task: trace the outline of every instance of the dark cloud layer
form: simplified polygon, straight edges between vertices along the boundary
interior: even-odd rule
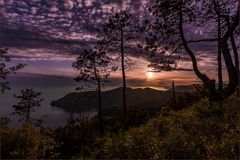
[[[153,0],[91,0],[23,0],[19,1],[11,0],[0,0],[1,12],[0,11],[1,25],[0,29],[1,35],[1,45],[11,49],[11,47],[25,49],[26,54],[29,48],[47,48],[56,51],[56,54],[78,54],[82,49],[90,46],[96,43],[99,38],[96,31],[97,28],[101,28],[108,18],[115,12],[121,9],[127,9],[138,18],[145,18],[150,17],[146,7],[151,6]],[[202,43],[204,44],[192,45],[193,50],[213,51],[217,48],[215,44],[211,45]],[[197,33],[203,33],[199,28],[193,29],[189,28],[193,32],[192,36],[196,33],[198,37],[201,36]],[[143,53],[135,46],[130,49],[137,53]],[[21,56],[13,54],[18,58],[22,57]],[[27,55],[24,56],[26,59]]]
[[[71,0],[20,0],[0,0],[0,5],[1,9],[0,16],[0,39],[1,46],[8,47],[12,57],[19,60],[73,60],[81,50],[94,44],[99,38],[96,31],[97,28],[101,28],[108,18],[115,12],[119,10],[128,8],[130,12],[134,14],[138,18],[147,18],[148,16],[147,7],[155,0]],[[199,63],[201,69],[216,68],[216,44],[201,43],[190,46],[197,52],[197,56]],[[180,65],[178,71],[192,71],[190,60],[188,55],[183,55],[181,60],[185,65]],[[195,38],[201,38],[202,30],[199,28],[189,28],[196,37],[190,36],[190,39]],[[141,50],[131,45],[130,50],[136,53],[134,56],[139,58],[144,57]]]
[[[74,49],[68,49],[71,48],[77,48],[77,49],[85,47],[95,43],[97,39],[96,29],[101,27],[104,22],[115,12],[121,9],[127,8],[136,14],[141,13],[146,7],[148,0],[137,1],[133,0],[116,1],[102,0],[36,0],[28,1],[30,0],[15,1],[11,0],[0,0],[1,12],[0,16],[1,20],[1,26],[0,30],[1,34],[1,45],[8,47],[44,48],[60,48],[58,47],[65,48],[65,52],[75,53]]]

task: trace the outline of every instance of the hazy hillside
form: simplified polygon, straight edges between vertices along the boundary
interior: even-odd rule
[[[172,94],[171,90],[163,91],[153,89],[149,88],[136,88],[138,89],[127,88],[127,103],[129,107],[155,107],[167,105],[170,101]],[[76,92],[70,93],[65,96],[64,97],[52,102],[51,105],[54,106],[62,108],[69,111],[73,110],[76,111],[87,111],[98,108],[97,107],[97,93],[94,91],[89,91],[85,92]],[[117,88],[112,90],[106,91],[102,93],[103,104],[103,108],[116,108],[121,106],[122,101],[121,96],[122,92],[122,88]],[[176,88],[177,92],[177,96],[181,95],[184,91],[181,90],[182,87],[178,87]],[[184,89],[188,88],[189,91],[192,87],[188,86],[184,86]]]

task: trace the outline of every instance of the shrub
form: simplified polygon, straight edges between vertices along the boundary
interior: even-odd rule
[[[122,159],[199,159],[205,158],[220,159],[239,159],[240,130],[239,125],[239,115],[237,112],[236,98],[233,96],[228,100],[222,103],[223,104],[216,103],[209,105],[208,100],[204,99],[191,107],[176,112],[170,110],[162,111],[160,115],[152,119],[147,123],[136,128],[133,128],[125,132],[115,135],[106,137],[103,140],[103,144],[94,151],[91,158]]]
[[[0,130],[1,136],[1,158],[4,159],[10,159],[14,158],[19,159],[34,159],[47,158],[51,158],[53,155],[52,151],[56,145],[54,139],[49,136],[42,133],[28,124],[23,124],[20,128],[16,129],[8,127],[7,125],[1,126]]]

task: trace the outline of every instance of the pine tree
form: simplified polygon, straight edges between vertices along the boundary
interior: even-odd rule
[[[41,93],[39,92],[35,92],[32,88],[30,89],[21,90],[21,95],[15,95],[14,93],[14,97],[18,99],[20,101],[15,105],[13,105],[14,110],[13,114],[16,114],[22,117],[20,120],[20,121],[25,120],[26,123],[33,122],[32,120],[31,122],[30,116],[31,112],[35,112],[35,109],[41,106],[41,102],[45,99],[41,98]]]
[[[85,82],[90,83],[97,86],[98,100],[98,109],[99,125],[99,129],[102,136],[104,132],[103,125],[102,106],[102,100],[101,87],[102,83],[106,81],[108,78],[110,74],[111,69],[109,67],[110,59],[107,55],[105,51],[95,50],[90,49],[88,50],[84,50],[73,64],[73,67],[79,71],[79,75],[75,78],[76,81],[81,82]]]
[[[104,27],[102,31],[100,31],[102,34],[103,38],[102,40],[98,42],[100,46],[112,53],[117,53],[116,59],[115,60],[116,62],[120,61],[121,65],[122,77],[122,93],[123,105],[122,103],[123,111],[123,117],[126,122],[127,118],[127,108],[126,89],[127,85],[126,84],[126,74],[125,72],[127,67],[132,65],[133,63],[131,59],[127,56],[126,51],[129,42],[133,41],[134,37],[134,31],[133,26],[132,15],[130,14],[126,11],[122,11],[118,12],[110,18]],[[114,58],[115,54],[113,54]]]

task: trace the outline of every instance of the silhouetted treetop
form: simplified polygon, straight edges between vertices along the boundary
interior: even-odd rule
[[[97,81],[101,81],[101,82],[105,81],[108,77],[112,68],[109,65],[111,61],[111,60],[108,56],[105,51],[103,51],[95,49],[85,49],[78,57],[76,61],[73,63],[73,67],[77,69],[79,71],[79,75],[74,79],[77,81],[82,81],[94,83]]]
[[[19,120],[25,120],[25,122],[34,122],[30,120],[30,116],[31,112],[35,112],[36,111],[35,109],[41,106],[41,102],[45,99],[43,98],[41,98],[41,94],[42,93],[34,91],[32,88],[30,89],[21,90],[21,95],[18,95],[14,94],[14,97],[18,99],[20,101],[15,105],[13,105],[14,110],[13,114],[15,114],[23,117]]]
[[[5,90],[9,90],[10,89],[9,82],[8,83],[7,78],[10,76],[8,75],[15,74],[16,72],[16,71],[21,69],[25,66],[27,65],[21,64],[20,63],[14,66],[9,67],[8,63],[11,62],[11,59],[9,55],[8,54],[8,49],[2,48],[0,46],[0,88],[2,94],[3,92],[4,94]]]
[[[135,30],[133,22],[133,18],[132,14],[125,10],[121,10],[120,12],[116,12],[112,17],[108,19],[107,23],[103,26],[103,29],[99,29],[98,31],[102,37],[102,38],[98,43],[100,46],[101,47],[107,50],[115,53],[121,51],[120,45],[123,40],[124,49],[129,51],[129,49],[131,42],[133,42],[135,34],[136,33]]]

